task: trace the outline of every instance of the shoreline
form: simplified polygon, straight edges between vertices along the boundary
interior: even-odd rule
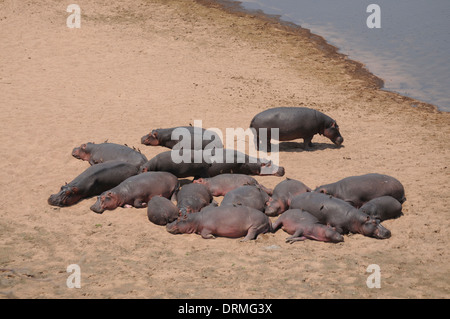
[[[239,0],[193,0],[206,7],[217,8],[226,12],[240,16],[253,19],[255,18],[271,24],[276,27],[284,30],[289,33],[293,33],[298,36],[307,38],[326,54],[329,59],[335,59],[339,61],[343,61],[352,67],[350,71],[356,78],[364,79],[369,87],[375,87],[410,100],[412,104],[416,105],[426,110],[434,112],[449,113],[441,110],[436,105],[411,97],[407,96],[395,91],[384,88],[385,80],[374,74],[367,68],[365,64],[354,59],[350,59],[345,53],[339,52],[339,48],[331,44],[322,36],[311,32],[311,30],[289,21],[282,20],[280,16],[267,14],[260,10],[248,10],[244,8]]]
[[[448,298],[450,294],[448,243],[450,239],[448,212],[450,200],[446,190],[450,177],[450,113],[439,112],[430,106],[380,88],[360,65],[349,61],[306,30],[281,25],[276,21],[246,13],[226,12],[212,2],[206,5],[194,0],[124,0],[119,3],[79,0],[82,14],[80,30],[66,28],[67,4],[54,0],[43,3],[27,0],[23,5],[14,8],[14,2],[0,2],[0,34],[2,38],[0,108],[0,141],[5,151],[0,162],[0,192],[4,199],[0,215],[0,298],[68,298],[243,299],[366,298]],[[188,125],[200,119],[204,128],[217,128],[224,132],[229,128],[248,128],[253,115],[269,108],[280,106],[303,106],[319,110],[337,121],[344,143],[338,148],[324,136],[314,135],[312,150],[305,151],[302,139],[279,143],[279,165],[285,168],[285,176],[253,176],[259,183],[271,189],[286,178],[297,179],[312,189],[352,175],[379,173],[393,176],[404,185],[407,200],[403,205],[403,217],[382,222],[392,232],[391,238],[380,240],[356,234],[345,235],[343,243],[333,244],[310,240],[287,244],[285,231],[262,234],[254,241],[244,242],[228,238],[204,239],[194,234],[175,235],[149,221],[146,208],[120,208],[95,215],[90,209],[97,197],[88,198],[70,207],[52,207],[47,202],[50,195],[90,167],[88,163],[73,158],[72,149],[88,142],[125,144],[137,149],[149,159],[167,150],[163,147],[141,145],[141,137],[154,129]],[[366,284],[368,265],[379,264],[382,274],[381,289],[369,289]],[[77,264],[81,271],[81,289],[69,289],[67,266]]]

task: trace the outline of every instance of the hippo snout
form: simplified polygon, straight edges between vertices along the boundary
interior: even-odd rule
[[[95,211],[93,212],[98,213],[100,214],[104,212],[106,210],[102,208],[101,205],[100,199],[98,199],[97,202],[90,207],[90,210]]]
[[[391,233],[390,230],[386,229],[385,227],[380,224],[378,224],[377,228],[374,234],[374,237],[380,239],[387,239],[391,237]]]
[[[333,142],[335,142],[333,143],[339,146],[343,143],[344,140],[342,136],[337,137]]]
[[[275,175],[276,176],[277,176],[281,177],[285,175],[285,171],[284,167],[282,167],[280,166],[277,171]]]
[[[48,202],[49,205],[62,207],[63,205],[62,203],[61,196],[58,195],[60,194],[54,194],[49,197],[47,202]]]

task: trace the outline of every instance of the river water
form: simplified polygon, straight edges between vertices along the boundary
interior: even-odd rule
[[[339,48],[339,52],[365,64],[368,70],[385,81],[384,88],[435,105],[442,111],[450,112],[450,0],[293,0],[241,0],[241,5],[246,11],[261,10],[266,14],[279,16],[281,20],[294,23],[310,30],[314,33],[324,37],[329,43]],[[379,9],[379,19],[374,17],[375,11],[367,9],[370,4],[377,4]],[[370,22],[379,22],[380,28],[369,28],[367,23],[368,17]]]

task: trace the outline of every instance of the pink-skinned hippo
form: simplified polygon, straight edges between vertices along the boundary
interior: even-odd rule
[[[320,223],[334,227],[339,233],[344,234],[349,232],[362,234],[362,235],[379,239],[385,239],[391,237],[391,232],[380,224],[379,220],[374,219],[365,213],[342,200],[322,193],[314,192],[307,192],[294,197],[291,202],[290,209],[301,209],[307,211],[318,219]]]
[[[73,149],[72,154],[75,158],[87,161],[92,165],[109,161],[114,160],[119,161],[123,161],[134,165],[139,168],[143,164],[148,161],[145,155],[139,151],[133,148],[123,145],[112,143],[106,143],[97,144],[88,142],[82,145]]]
[[[294,179],[286,178],[286,179],[275,186],[272,196],[267,205],[265,209],[265,214],[269,216],[277,216],[279,215],[288,209],[292,198],[297,195],[307,192],[311,192],[310,188],[300,181]]]
[[[117,186],[102,193],[97,199],[96,203],[89,208],[96,213],[102,213],[106,210],[113,210],[118,207],[132,206],[138,208],[142,208],[146,207],[151,198],[155,196],[160,196],[168,198],[171,198],[178,187],[178,181],[177,177],[170,173],[166,172],[148,172],[133,176],[125,180]]]
[[[89,167],[68,184],[61,186],[60,192],[52,195],[48,198],[48,202],[50,205],[63,207],[73,205],[84,199],[99,195],[103,192],[116,186],[128,178],[138,174],[138,170],[136,166],[125,162],[117,161],[111,161],[91,166]]]
[[[376,198],[369,201],[360,207],[360,210],[367,214],[373,218],[378,219],[382,221],[389,219],[394,219],[399,217],[403,214],[402,211],[402,205],[399,201],[394,198],[390,196],[384,196]]]
[[[266,204],[269,200],[269,195],[265,192],[258,186],[249,185],[245,185],[234,189],[228,192],[224,197],[220,205],[222,206],[229,205],[241,205],[254,208],[264,212]]]
[[[390,196],[398,200],[401,204],[406,200],[404,187],[397,179],[391,176],[377,173],[371,173],[363,175],[347,177],[333,183],[320,186],[315,189],[316,192],[327,194],[343,200],[358,208],[374,198],[385,196]]]
[[[145,135],[141,138],[141,143],[150,146],[163,146],[171,149],[181,147],[182,143],[178,145],[177,144],[184,139],[185,135],[190,138],[190,149],[200,150],[201,149],[216,147],[223,148],[223,144],[217,133],[201,128],[190,126],[180,126],[178,127],[153,129],[149,134]],[[180,139],[180,135],[184,137]]]
[[[213,196],[224,196],[230,191],[236,188],[241,186],[248,185],[258,186],[269,195],[272,195],[272,189],[267,188],[261,184],[254,178],[248,175],[242,174],[236,174],[226,173],[224,174],[220,174],[210,178],[200,178],[193,181],[193,183],[197,183],[205,185],[209,190]]]
[[[302,107],[278,107],[271,108],[255,115],[250,124],[250,128],[255,129],[256,146],[258,151],[262,145],[265,150],[266,145],[262,144],[264,141],[260,140],[260,129],[267,129],[267,146],[267,151],[271,151],[271,129],[279,129],[279,141],[288,141],[303,138],[304,142],[304,147],[307,151],[312,145],[311,141],[314,135],[318,134],[323,135],[331,140],[335,144],[339,146],[343,143],[343,138],[340,133],[339,128],[335,120],[321,112],[310,108]]]
[[[195,233],[200,235],[205,239],[211,239],[217,237],[239,238],[244,237],[241,241],[255,240],[259,234],[271,232],[271,224],[269,218],[262,212],[253,208],[242,206],[227,205],[215,207],[209,206],[196,213],[190,214],[180,217],[175,221],[166,225],[167,232],[174,234],[188,234]]]
[[[288,209],[280,215],[276,221],[271,225],[274,233],[280,226],[286,232],[293,236],[287,237],[286,242],[292,243],[296,241],[301,241],[307,239],[312,239],[320,241],[336,243],[344,241],[343,236],[334,228],[328,225],[321,224],[317,218],[308,212],[300,209]]]

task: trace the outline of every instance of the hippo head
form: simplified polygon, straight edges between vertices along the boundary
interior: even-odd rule
[[[286,206],[284,205],[283,201],[279,200],[275,200],[271,197],[269,197],[269,198],[266,202],[266,207],[264,213],[268,216],[272,217],[277,216],[284,212],[286,210]]]
[[[359,219],[360,224],[358,225],[359,231],[362,234],[366,236],[373,237],[379,239],[385,239],[390,238],[391,234],[391,232],[383,226],[381,225],[379,220],[373,218],[367,215],[363,214]]]
[[[90,144],[92,143],[87,143],[87,144],[83,144],[79,147],[74,148],[72,152],[72,156],[78,159],[84,160],[85,161],[89,161],[91,155],[89,151],[88,150],[88,144]]]
[[[153,146],[157,146],[160,144],[158,138],[158,132],[155,130],[152,131],[152,132],[146,135],[141,138],[141,143],[145,145]]]
[[[97,197],[97,199],[96,203],[91,206],[90,209],[95,212],[98,213],[102,213],[106,210],[112,210],[119,206],[118,201],[118,194],[108,191],[109,192],[104,192],[104,193]]]
[[[324,129],[323,135],[328,138],[335,144],[339,146],[340,145],[343,143],[343,138],[340,133],[339,128],[339,127],[336,122],[332,122],[331,125]]]
[[[58,206],[62,207],[66,206],[70,206],[76,203],[81,199],[81,195],[79,194],[79,190],[77,187],[73,187],[68,185],[63,185],[65,186],[62,186],[60,191],[56,194],[52,194],[48,199],[48,204],[52,205],[53,206]]]

